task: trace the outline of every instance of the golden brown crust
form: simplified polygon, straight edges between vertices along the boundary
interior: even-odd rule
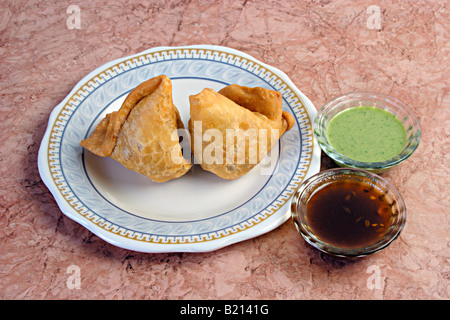
[[[190,111],[189,130],[191,134],[191,148],[196,159],[205,170],[210,171],[225,179],[235,179],[247,173],[263,159],[285,131],[290,129],[294,123],[294,118],[288,112],[282,111],[282,98],[279,92],[262,88],[252,88],[235,85],[231,85],[217,92],[211,89],[205,89],[197,95],[190,96]],[[203,138],[208,129],[214,129],[221,133],[222,143]],[[205,158],[211,149],[215,149],[213,162]],[[229,132],[234,133],[233,141],[226,140]],[[239,145],[238,140],[245,141],[245,145]],[[238,155],[244,155],[239,161]],[[230,147],[235,150],[230,154]],[[216,150],[220,156],[216,158]],[[215,138],[220,140],[220,136]]]
[[[220,93],[240,106],[253,112],[257,112],[266,116],[269,120],[276,121],[280,121],[282,111],[280,106],[282,105],[282,97],[280,92],[266,89],[259,87],[247,87],[234,84],[222,88],[219,92]]]
[[[100,123],[97,127],[95,132],[89,137],[81,142],[80,145],[95,154],[103,157],[110,156],[116,144],[117,137],[122,126],[133,107],[144,97],[150,95],[160,86],[162,82],[170,83],[170,79],[164,75],[160,75],[144,82],[139,85],[130,92],[121,106],[120,110],[107,115]]]
[[[282,96],[280,92],[259,87],[249,87],[233,84],[223,88],[218,92],[233,101],[237,104],[251,111],[259,113],[266,116],[270,120],[277,122],[281,121],[286,122],[283,126],[284,130],[283,132],[291,129],[295,122],[294,117],[288,112],[282,110]]]
[[[112,133],[117,122],[117,118],[118,112],[116,111],[106,115],[104,119],[100,122],[95,131],[86,139],[80,142],[81,146],[95,154],[100,156],[105,157],[110,155],[115,144],[115,139],[114,141],[110,138],[114,135]]]
[[[295,122],[295,118],[288,112],[283,110],[282,113],[282,121],[285,122],[286,122],[286,127],[285,131],[288,131],[294,126]]]
[[[170,79],[164,74],[142,83],[130,92],[119,111],[108,114],[100,123],[93,134],[88,138],[82,141],[79,145],[100,156],[109,156],[121,163],[127,168],[140,173],[157,182],[162,182],[182,176],[193,166],[183,158],[181,148],[176,136],[172,136],[177,129],[184,127],[177,110],[172,101],[172,87]]]

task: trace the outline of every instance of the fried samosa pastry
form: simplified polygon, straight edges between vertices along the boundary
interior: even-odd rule
[[[199,94],[190,96],[190,112],[189,129],[191,137],[191,147],[196,160],[204,170],[210,171],[223,179],[232,180],[240,177],[246,174],[258,164],[268,153],[273,146],[280,138],[284,132],[291,129],[295,122],[294,117],[289,113],[282,110],[282,97],[280,92],[257,87],[253,88],[236,85],[230,85],[217,92],[209,88],[202,90]]]
[[[192,166],[187,160],[183,158],[182,151],[179,141],[173,138],[174,133],[180,128],[184,129],[179,113],[172,100],[172,85],[170,79],[164,75],[160,75],[142,83],[130,92],[119,110],[106,115],[89,137],[79,143],[82,147],[101,157],[111,157],[129,169],[144,175],[156,182],[163,182],[183,176]]]

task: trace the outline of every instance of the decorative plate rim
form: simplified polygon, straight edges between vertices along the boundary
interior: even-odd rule
[[[286,74],[275,68],[259,61],[247,54],[227,47],[210,45],[194,45],[175,47],[155,47],[136,54],[109,62],[91,72],[75,85],[63,101],[54,108],[50,115],[47,128],[41,143],[38,158],[38,168],[43,181],[51,192],[62,212],[70,218],[79,223],[104,240],[119,247],[136,251],[147,252],[202,252],[215,250],[231,244],[252,238],[272,230],[286,221],[289,217],[289,203],[293,195],[300,185],[307,177],[319,171],[320,167],[320,150],[314,137],[312,126],[317,111],[311,102],[292,82]],[[168,58],[179,57],[180,54],[192,57],[201,57],[221,61],[245,64],[253,66],[268,79],[268,83],[283,92],[283,98],[298,102],[292,110],[298,122],[301,115],[304,119],[303,128],[299,125],[300,136],[302,141],[299,162],[307,161],[295,169],[293,177],[287,184],[278,197],[263,210],[258,212],[261,216],[256,219],[256,214],[239,226],[231,226],[228,231],[209,232],[184,238],[180,236],[167,236],[144,234],[110,222],[86,209],[67,188],[65,181],[61,176],[61,168],[57,158],[59,151],[58,139],[66,123],[68,123],[72,114],[87,95],[106,79],[116,76],[140,64],[156,62]],[[303,135],[303,129],[308,133]]]

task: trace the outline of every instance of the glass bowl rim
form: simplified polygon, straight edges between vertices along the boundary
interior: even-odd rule
[[[334,168],[321,171],[305,180],[297,190],[292,198],[291,205],[291,216],[298,231],[304,239],[304,240],[317,249],[330,255],[343,258],[357,258],[366,256],[382,250],[391,244],[400,235],[404,228],[406,223],[407,213],[406,205],[402,196],[398,189],[390,182],[386,179],[376,174],[363,169],[353,168]],[[398,220],[393,228],[386,232],[381,239],[367,246],[358,248],[342,248],[333,245],[321,240],[315,236],[313,232],[306,229],[301,225],[306,221],[299,217],[300,203],[304,195],[304,191],[312,184],[330,175],[342,175],[343,177],[351,175],[362,176],[366,177],[374,181],[374,183],[382,183],[384,188],[392,195],[398,206]],[[297,218],[299,223],[295,223]],[[332,182],[339,181],[337,179]],[[322,185],[318,185],[315,189]],[[311,194],[315,193],[312,190]]]
[[[335,161],[349,167],[370,170],[388,169],[406,160],[415,152],[419,145],[421,140],[422,132],[421,126],[419,120],[412,109],[399,100],[386,94],[369,91],[356,91],[340,95],[326,102],[318,111],[314,120],[313,127],[313,131],[322,150],[331,158]],[[416,132],[414,139],[407,142],[403,150],[397,155],[384,161],[366,162],[355,160],[345,156],[332,147],[325,135],[319,135],[318,131],[322,130],[326,132],[326,127],[322,128],[322,120],[334,106],[348,99],[370,96],[372,97],[366,100],[373,100],[374,97],[384,100],[392,100],[397,106],[405,111],[410,119],[411,119]],[[373,106],[376,108],[385,109],[377,106]]]

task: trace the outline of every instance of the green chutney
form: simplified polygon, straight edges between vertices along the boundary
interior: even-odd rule
[[[331,146],[338,152],[351,159],[363,162],[380,162],[388,160],[397,155],[404,149],[406,142],[406,131],[401,121],[391,113],[385,110],[374,107],[366,106],[360,106],[343,110],[331,119],[326,130],[327,138]]]

